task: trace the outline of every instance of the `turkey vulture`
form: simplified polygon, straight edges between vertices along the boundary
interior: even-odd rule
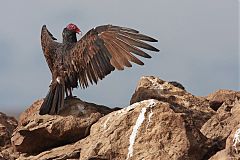
[[[94,83],[97,84],[98,80],[101,80],[115,69],[122,70],[126,67],[130,67],[133,65],[129,62],[133,62],[139,65],[144,65],[144,63],[134,56],[134,54],[140,56],[147,58],[151,58],[152,57],[139,48],[158,52],[158,49],[144,42],[144,41],[157,42],[157,40],[145,35],[139,33],[139,31],[129,28],[110,25],[103,25],[89,30],[78,42],[76,34],[82,31],[77,26],[71,23],[64,28],[62,33],[63,41],[62,43],[56,42],[55,39],[44,24],[41,31],[41,41],[42,49],[48,65],[52,74],[52,80],[49,91],[40,109],[40,114],[58,114],[64,103],[64,95],[68,96],[72,96],[72,89],[78,87],[85,88]]]

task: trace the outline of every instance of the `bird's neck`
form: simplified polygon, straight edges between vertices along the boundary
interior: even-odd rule
[[[63,37],[63,43],[65,44],[69,44],[76,43],[77,42],[77,38],[75,33],[68,35]]]

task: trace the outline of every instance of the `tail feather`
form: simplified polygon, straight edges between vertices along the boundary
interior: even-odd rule
[[[56,87],[53,100],[52,101],[52,106],[50,110],[50,113],[54,113],[57,109],[58,107],[59,93],[59,87]]]
[[[48,114],[52,115],[54,114],[58,114],[61,108],[63,107],[64,103],[64,86],[61,84],[58,83],[54,85],[51,85],[50,89],[41,106],[39,114],[41,115]]]

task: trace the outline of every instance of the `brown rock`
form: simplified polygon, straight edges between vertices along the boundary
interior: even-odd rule
[[[225,149],[229,155],[229,157],[233,157],[237,159],[240,159],[240,125],[236,125],[238,126],[235,126],[232,130],[231,134],[228,137],[226,141],[226,147]]]
[[[240,101],[236,99],[233,103],[231,100],[226,100],[217,111],[217,114],[215,115],[210,119],[202,126],[201,131],[206,137],[210,139],[214,142],[214,146],[211,147],[216,151],[220,151],[211,159],[217,159],[220,157],[233,157],[229,154],[233,152],[232,151],[229,144],[232,144],[232,139],[229,142],[228,138],[229,139],[232,137],[233,131],[236,132],[236,128],[239,124],[240,120]],[[226,145],[226,139],[227,143]]]
[[[16,128],[17,124],[17,120],[15,118],[7,116],[7,115],[1,112],[0,113],[0,147],[3,147],[10,144],[11,143],[10,139],[14,129]]]
[[[208,99],[210,103],[210,107],[216,111],[224,102],[230,103],[234,102],[236,98],[240,99],[240,92],[238,92],[230,90],[219,90],[215,92],[210,94],[205,98]]]
[[[116,160],[129,159],[133,160],[146,159],[159,159],[163,160],[176,159],[196,159],[202,159],[207,152],[205,143],[207,139],[201,133],[194,124],[191,116],[189,116],[189,112],[176,113],[171,104],[151,99],[152,100],[141,101],[121,110],[113,112],[103,117],[91,127],[90,135],[74,144],[60,147],[41,153],[39,155],[27,157],[22,154],[19,160],[24,159],[28,160],[61,159],[76,159],[87,160],[100,159],[105,160],[112,159]]]
[[[34,104],[23,113],[21,115],[19,119],[19,124],[11,139],[14,146],[17,151],[25,153],[38,153],[42,151],[46,150],[50,148],[72,143],[77,141],[87,136],[89,132],[91,125],[95,123],[100,118],[106,114],[112,111],[112,109],[106,107],[84,102],[76,98],[72,98],[65,101],[65,107],[67,108],[61,111],[60,115],[39,115],[39,109],[43,101],[41,100],[36,101]]]
[[[222,150],[218,152],[213,156],[209,159],[212,160],[224,160],[228,159],[239,160],[240,158],[240,125],[238,125],[233,128],[231,133],[228,137],[226,141],[226,144],[225,149]]]
[[[48,115],[40,116],[38,113],[42,100],[36,101],[32,106],[22,113],[19,119],[19,124],[12,137],[12,141],[15,150],[23,153],[14,152],[13,147],[9,146],[9,142],[5,141],[8,146],[2,149],[0,153],[0,159],[37,160],[45,160],[49,159],[64,160],[68,159],[95,160],[120,160],[125,159],[129,160],[150,159],[163,160],[173,159],[196,160],[209,159],[213,160],[230,159],[240,159],[240,97],[238,92],[227,90],[220,90],[205,97],[198,97],[188,93],[180,83],[176,82],[167,82],[155,77],[142,77],[131,100],[132,105],[120,110],[97,105],[85,102],[75,98],[67,99],[64,108],[59,115]]]
[[[160,101],[167,102],[174,106],[176,111],[183,112],[191,112],[191,116],[193,117],[195,125],[200,129],[203,124],[215,114],[215,112],[210,108],[209,101],[204,98],[195,96],[187,92],[182,85],[176,82],[167,82],[160,79],[156,77],[150,76],[144,76],[146,77],[141,77],[141,78],[131,99],[130,104],[144,100],[151,99],[155,99]]]
[[[216,150],[220,150],[224,148],[226,143],[226,140],[230,134],[233,129],[239,124],[240,120],[240,101],[238,100],[237,100],[233,102],[229,101],[225,101],[217,111],[217,114],[213,116],[202,126],[201,131],[206,137],[212,140],[215,144],[215,148]]]
[[[226,150],[222,150],[218,152],[213,156],[208,160],[231,160]]]
[[[11,146],[11,136],[13,132],[17,125],[17,120],[15,118],[7,116],[6,114],[0,112],[0,159],[7,160],[12,160],[16,159],[17,155],[17,153],[15,154],[12,147]]]
[[[0,156],[0,160],[14,160],[18,158],[19,157],[19,153],[14,151],[14,150],[12,146],[7,146],[9,147],[5,147],[1,149]]]

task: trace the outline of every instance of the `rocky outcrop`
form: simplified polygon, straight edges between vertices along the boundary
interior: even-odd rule
[[[96,123],[92,127],[89,136],[79,141],[74,144],[63,147],[56,148],[52,150],[44,152],[36,156],[29,157],[26,159],[56,159],[65,157],[70,158],[79,158],[83,160],[94,159],[114,159],[118,160],[127,159],[157,159],[162,156],[162,159],[201,159],[207,153],[206,140],[207,140],[198,129],[194,126],[193,119],[184,113],[176,113],[170,104],[151,99],[152,100],[147,100],[136,103],[124,109],[113,112],[103,117]]]
[[[216,111],[217,111],[220,106],[224,103],[229,103],[227,104],[233,103],[236,99],[240,99],[240,92],[238,92],[230,90],[219,90],[215,92],[210,94],[205,98],[208,100],[209,100],[210,106],[210,107]]]
[[[240,140],[240,130],[238,130],[240,127],[239,123],[240,121],[240,99],[239,94],[240,92],[235,92],[231,91],[227,90],[226,91],[222,90],[210,95],[218,95],[217,97],[222,97],[217,100],[222,103],[220,107],[217,109],[217,113],[213,116],[205,123],[201,129],[201,131],[205,136],[213,141],[214,145],[213,147],[215,151],[219,151],[216,155],[211,158],[215,160],[220,159],[227,159],[231,157],[236,159],[240,159],[240,146],[239,148]],[[225,97],[218,94],[229,95],[230,91],[232,96],[227,96]]]
[[[76,98],[67,99],[64,108],[59,115],[44,115],[42,116],[38,114],[42,100],[37,101],[22,114],[19,119],[18,126],[13,133],[11,138],[15,151],[15,158],[18,157],[18,160],[41,160],[54,159],[61,160],[69,159],[92,160],[120,160],[124,159],[131,160],[146,159],[153,160],[157,159],[166,160],[172,159],[187,160],[202,160],[209,159],[213,160],[222,159],[240,159],[240,126],[239,122],[240,96],[239,92],[227,90],[220,90],[205,97],[199,97],[187,92],[183,85],[177,82],[167,82],[155,77],[142,77],[139,82],[131,99],[131,105],[122,109],[111,109],[107,107],[84,102]],[[5,153],[8,148],[8,150],[13,152],[13,146],[5,149]]]
[[[240,158],[240,125],[237,125],[237,126],[233,128],[231,133],[228,137],[226,141],[225,149],[221,150],[215,154],[215,155],[210,158],[210,160],[219,160],[234,159],[239,160]]]
[[[11,140],[10,142],[11,135],[13,132],[13,131],[17,126],[17,120],[15,118],[11,117],[8,116],[3,113],[0,112],[0,147],[3,147],[10,144]]]
[[[70,98],[65,101],[65,109],[60,112],[60,115],[39,115],[39,109],[43,101],[44,100],[40,100],[36,101],[33,105],[20,115],[19,124],[14,133],[11,139],[14,147],[16,151],[30,154],[37,153],[55,147],[75,142],[89,135],[90,126],[99,120],[98,119],[114,110],[106,107],[84,102],[76,98]]]
[[[13,132],[13,131],[17,126],[17,120],[15,118],[11,117],[8,116],[3,113],[0,112],[0,159],[4,159],[9,160],[15,159],[18,155],[14,153],[13,149],[11,145],[11,136]]]
[[[195,96],[190,93],[187,92],[182,85],[176,82],[170,82],[164,81],[156,77],[151,76],[149,77],[142,77],[138,83],[135,92],[132,97],[130,103],[132,104],[136,102],[139,102],[143,100],[151,99],[155,99],[161,101],[166,102],[174,106],[176,112],[187,112],[193,117],[195,125],[200,129],[205,122],[212,116],[216,113],[210,108],[209,102],[207,99],[200,97]]]

